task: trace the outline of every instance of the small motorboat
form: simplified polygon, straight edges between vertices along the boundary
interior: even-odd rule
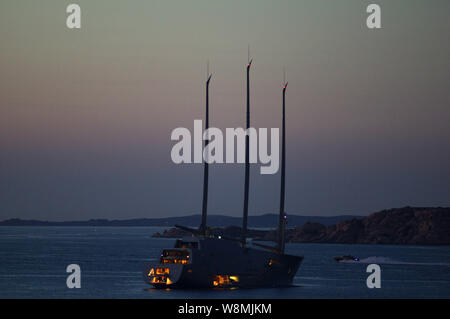
[[[354,261],[356,262],[360,260],[360,259],[354,256],[350,255],[346,255],[342,256],[337,256],[333,258],[338,262],[349,261]]]

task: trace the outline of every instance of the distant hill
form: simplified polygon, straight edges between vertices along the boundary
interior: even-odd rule
[[[130,219],[122,220],[94,219],[83,221],[69,221],[59,222],[32,220],[12,219],[5,220],[0,222],[0,226],[94,226],[98,227],[103,226],[165,226],[169,227],[178,224],[193,227],[198,227],[201,220],[201,214],[178,217],[156,218]],[[346,215],[334,216],[310,216],[288,215],[288,227],[303,226],[306,222],[319,223],[328,226],[335,224],[339,222],[353,218],[359,218],[363,216]],[[266,214],[257,216],[249,216],[248,225],[254,228],[275,228],[278,224],[278,214]],[[220,227],[231,226],[242,226],[242,218],[238,217],[233,217],[222,215],[208,215],[208,225]]]
[[[420,245],[450,245],[450,208],[446,208],[438,207],[434,208],[426,207],[405,207],[380,211],[360,219],[353,219],[339,222],[335,225],[327,226],[317,223],[308,223],[289,231],[286,238],[291,242],[339,243],[378,244],[397,244]],[[276,233],[272,231],[266,238],[273,240]]]

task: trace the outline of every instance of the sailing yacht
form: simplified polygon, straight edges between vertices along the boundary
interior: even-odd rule
[[[288,82],[284,81],[282,92],[282,148],[280,205],[277,243],[274,247],[257,243],[247,244],[247,230],[249,187],[249,136],[246,134],[245,149],[245,174],[243,220],[241,238],[227,238],[211,235],[206,224],[207,216],[208,178],[208,163],[204,161],[204,174],[202,216],[201,224],[198,230],[178,225],[176,227],[186,230],[193,236],[176,240],[173,248],[163,249],[159,257],[159,261],[145,266],[144,273],[144,280],[156,288],[206,288],[225,287],[229,288],[238,287],[271,287],[290,286],[303,258],[302,256],[289,255],[285,253],[285,241],[284,236],[287,216],[284,211],[285,187],[285,97]],[[249,60],[247,67],[247,87],[246,128],[250,128],[250,71],[253,60]],[[206,90],[206,108],[205,131],[209,126],[209,88],[211,75],[207,71]]]

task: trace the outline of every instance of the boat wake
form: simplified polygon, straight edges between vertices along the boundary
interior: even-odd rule
[[[412,262],[400,261],[392,259],[387,257],[377,256],[371,256],[369,257],[360,259],[359,261],[355,261],[351,260],[341,261],[343,263],[354,263],[375,264],[382,264],[403,265],[415,265],[436,266],[446,266],[450,267],[450,263],[428,262]]]

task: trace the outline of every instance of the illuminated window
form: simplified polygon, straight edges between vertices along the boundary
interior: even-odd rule
[[[156,274],[158,275],[162,275],[169,274],[169,268],[156,268]]]
[[[274,259],[270,259],[268,263],[269,266],[271,266],[275,264],[279,264],[279,262],[278,261]]]
[[[152,268],[149,273],[148,276],[151,277],[151,283],[165,284],[169,285],[173,283],[170,279],[168,275],[169,275],[169,268],[156,268],[154,269]]]
[[[168,278],[164,276],[156,276],[152,278],[152,283],[166,283]]]
[[[163,250],[162,254],[161,255],[160,263],[165,264],[188,264],[189,262],[189,251],[187,250],[174,249],[170,250]]]
[[[216,286],[226,286],[231,285],[234,283],[239,282],[239,278],[238,276],[222,275],[216,275],[213,280],[213,285]]]

